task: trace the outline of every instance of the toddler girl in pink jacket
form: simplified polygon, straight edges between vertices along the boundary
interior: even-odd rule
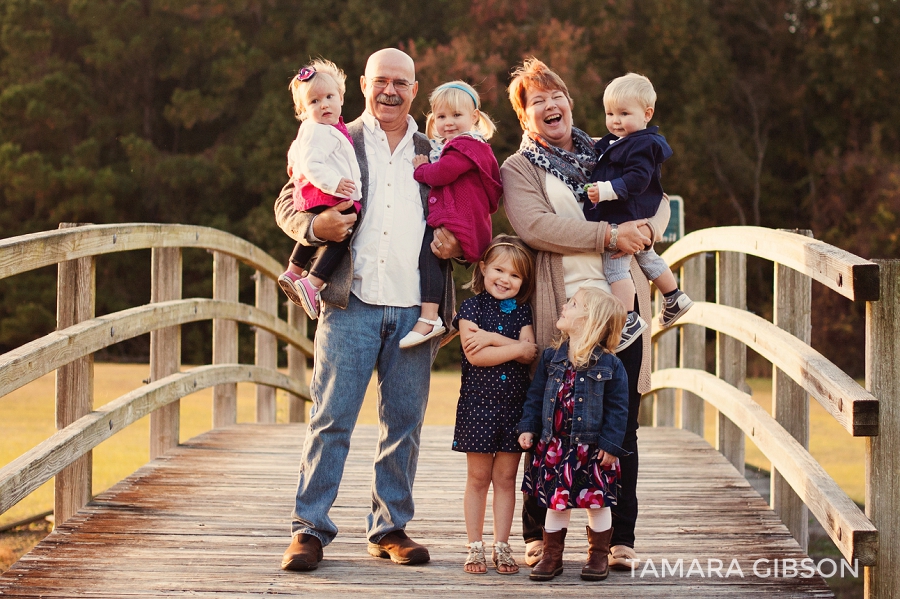
[[[400,347],[410,347],[424,342],[446,331],[438,315],[438,305],[443,292],[440,260],[430,250],[435,228],[443,226],[453,233],[460,243],[466,262],[477,263],[492,238],[491,215],[497,210],[502,188],[498,163],[487,141],[496,129],[489,116],[479,110],[480,100],[474,88],[462,81],[451,81],[436,88],[429,97],[432,112],[427,116],[426,133],[433,141],[433,150],[430,157],[419,155],[414,160],[414,180],[430,186],[427,224],[419,264],[421,283],[421,314],[416,325],[400,342]]]

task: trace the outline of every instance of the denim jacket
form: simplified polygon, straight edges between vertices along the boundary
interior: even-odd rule
[[[589,366],[576,371],[575,382],[573,390],[575,400],[571,436],[572,442],[598,445],[601,449],[618,457],[623,457],[630,453],[621,447],[624,439],[628,413],[627,375],[622,363],[616,356],[603,352],[598,348],[594,352]],[[568,340],[557,349],[549,348],[544,351],[529,389],[523,411],[523,416],[517,428],[519,434],[530,431],[546,442],[551,438],[553,413],[568,361]]]

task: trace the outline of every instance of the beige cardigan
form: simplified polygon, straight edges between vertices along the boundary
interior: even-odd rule
[[[532,303],[537,343],[541,351],[549,345],[557,332],[555,324],[566,301],[562,255],[567,254],[604,251],[607,224],[559,217],[554,211],[546,191],[546,171],[534,166],[522,154],[512,154],[501,167],[506,213],[514,230],[530,246],[538,252],[536,263],[536,287]],[[649,283],[635,261],[631,261],[631,270],[637,294],[640,313],[648,320],[651,313]],[[643,357],[638,385],[638,392],[645,393],[650,390],[650,335],[647,331],[643,336]],[[662,202],[656,215],[649,221],[655,241],[668,223],[670,211],[667,200]]]

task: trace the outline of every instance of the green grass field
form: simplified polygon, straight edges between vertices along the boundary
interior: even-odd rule
[[[5,465],[54,433],[54,374],[51,373],[0,400],[0,465]],[[851,437],[813,400],[810,411],[811,429],[810,451],[852,499],[862,504],[864,496],[864,476],[865,439]],[[94,493],[101,492],[148,461],[149,419],[144,418],[94,449]],[[95,371],[95,406],[100,406],[142,385],[149,372],[148,365],[97,364]],[[453,424],[459,385],[459,372],[441,372],[433,374],[431,394],[425,424]],[[186,440],[209,429],[211,425],[211,388],[182,399],[181,440]],[[52,508],[52,480],[0,517],[0,525],[19,520]],[[255,386],[241,383],[238,387],[238,422],[253,422],[255,415]],[[754,398],[765,408],[770,409],[771,383],[767,379],[750,380]],[[374,385],[370,385],[360,418],[361,423],[377,423]],[[747,447],[747,463],[769,470],[771,465],[748,440]],[[286,422],[287,398],[279,392],[278,401],[278,422]],[[706,436],[711,442],[714,434],[714,411],[707,407]]]

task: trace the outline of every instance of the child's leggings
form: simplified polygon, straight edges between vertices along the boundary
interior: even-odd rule
[[[611,528],[612,524],[611,508],[607,507],[600,508],[590,508],[586,509],[588,517],[588,526],[595,532],[602,532]],[[563,511],[548,509],[546,514],[545,527],[545,532],[556,532],[568,527],[572,510],[568,509]]]
[[[323,250],[310,269],[310,273],[324,281],[328,281],[349,249],[352,236],[348,236],[342,242],[326,242]],[[308,246],[297,242],[289,261],[302,270],[319,249],[319,246]],[[321,205],[309,209],[308,212],[319,214],[329,207]],[[341,212],[343,214],[352,214],[357,212],[353,206]]]
[[[431,249],[431,244],[434,238],[434,229],[427,225],[420,250],[419,263],[421,297],[421,302],[440,304],[443,296],[444,278],[441,268],[441,259],[436,256]]]

